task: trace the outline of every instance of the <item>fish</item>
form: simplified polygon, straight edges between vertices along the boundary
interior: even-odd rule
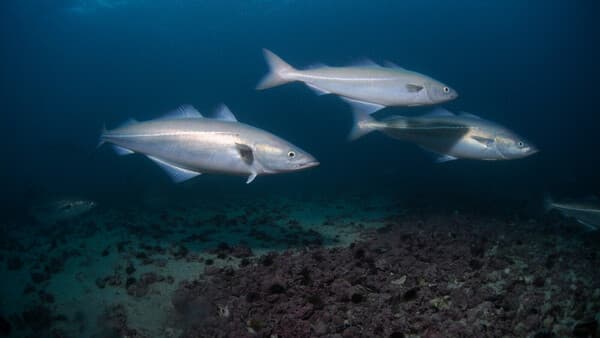
[[[71,198],[62,198],[49,201],[43,202],[33,206],[30,210],[30,215],[34,217],[39,222],[43,224],[52,224],[60,221],[64,221],[76,218],[88,212],[96,207],[97,203],[90,200]]]
[[[445,162],[460,159],[489,160],[507,160],[523,158],[539,152],[533,144],[504,127],[496,123],[484,119],[474,114],[466,113],[455,114],[442,108],[438,108],[425,115],[415,117],[401,116],[391,116],[385,119],[378,121],[366,114],[354,112],[354,126],[349,137],[351,141],[376,130],[396,139],[412,142],[429,151],[436,154],[436,162]]]
[[[594,231],[600,229],[600,201],[596,197],[558,202],[553,201],[550,197],[546,197],[545,201],[546,211],[557,210],[563,217],[573,218],[589,229]]]
[[[268,132],[246,124],[240,123],[231,111],[223,104],[214,117],[206,118],[191,105],[184,105],[160,118],[142,122],[131,120],[114,130],[102,130],[99,146],[106,142],[112,144],[116,152],[121,155],[137,153],[143,154],[164,169],[171,179],[177,183],[186,181],[204,173],[217,173],[247,176],[246,184],[251,183],[258,175],[291,172],[318,166],[319,162],[310,154],[296,146]]]
[[[370,114],[389,106],[402,106],[406,107],[415,106],[434,105],[456,99],[458,95],[457,91],[446,85],[426,75],[404,69],[392,63],[387,63],[385,67],[368,60],[359,65],[343,67],[334,67],[319,65],[303,70],[298,70],[269,50],[263,49],[264,55],[270,71],[259,83],[256,88],[261,90],[281,85],[289,82],[300,81],[304,83],[319,95],[335,94],[351,105],[353,111]]]

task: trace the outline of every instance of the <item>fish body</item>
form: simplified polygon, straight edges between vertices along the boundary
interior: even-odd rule
[[[248,184],[258,175],[296,171],[318,165],[316,158],[288,142],[266,131],[238,122],[227,108],[223,107],[216,118],[205,118],[191,106],[182,106],[178,111],[160,119],[142,122],[133,122],[112,130],[103,132],[100,142],[109,142],[116,146],[120,154],[139,153],[144,154],[165,169],[174,181],[179,182],[187,180],[203,173],[218,173],[248,176]]]
[[[475,115],[466,113],[456,115],[446,110],[440,108],[427,115],[414,117],[400,116],[393,116],[380,121],[375,120],[365,114],[355,113],[355,126],[350,137],[354,139],[372,131],[377,130],[393,138],[414,143],[429,151],[439,154],[438,162],[460,159],[493,160],[504,160],[522,158],[537,152],[536,148],[530,143],[506,128],[494,122],[483,119]]]
[[[45,224],[51,224],[59,221],[63,221],[76,218],[88,212],[97,206],[97,205],[94,201],[69,198],[64,198],[43,203],[36,205],[31,208],[30,213],[38,222]]]
[[[546,206],[547,210],[555,209],[564,216],[575,219],[580,223],[592,230],[598,230],[600,227],[600,201],[594,198],[592,199],[588,199],[563,202],[555,202],[550,199],[546,200]]]
[[[270,73],[258,84],[257,89],[264,89],[295,81],[301,81],[320,94],[336,94],[352,105],[353,110],[369,114],[388,106],[420,106],[437,104],[455,99],[458,95],[456,91],[448,86],[428,76],[401,68],[392,64],[388,67],[383,67],[371,62],[365,65],[342,67],[319,66],[304,70],[296,69],[268,50],[264,50],[265,57],[270,67]]]

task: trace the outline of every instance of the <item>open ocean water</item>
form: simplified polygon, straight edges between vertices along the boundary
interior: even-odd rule
[[[600,7],[596,1],[332,1],[267,0],[231,1],[169,0],[8,0],[0,3],[0,145],[2,149],[0,209],[0,336],[23,337],[600,337],[600,206],[599,121],[597,104],[600,54],[598,47]],[[267,48],[298,69],[319,69],[314,65],[347,66],[388,61],[442,82],[459,93],[456,99],[416,107],[389,106],[372,115],[378,122],[395,115],[419,117],[441,107],[453,112],[469,112],[504,126],[540,151],[524,158],[496,161],[461,159],[441,163],[416,144],[374,132],[352,141],[348,137],[353,127],[353,108],[335,93],[319,96],[299,81],[260,91],[255,88],[269,70],[262,49]],[[224,102],[239,122],[268,131],[298,147],[287,159],[309,153],[320,163],[304,170],[259,176],[247,185],[248,175],[208,173],[175,184],[160,166],[141,154],[118,156],[107,142],[97,147],[104,126],[111,131],[129,119],[149,121],[188,103],[210,119]],[[251,164],[265,160],[253,145],[235,141],[236,161]]]

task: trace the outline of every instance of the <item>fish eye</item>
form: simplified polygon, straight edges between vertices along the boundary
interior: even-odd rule
[[[524,144],[521,140],[520,142],[519,140],[518,145],[520,148],[524,147]]]
[[[450,89],[447,87],[443,87],[443,91],[446,93],[449,93]]]
[[[288,157],[290,158],[294,158],[296,155],[297,154],[293,151],[289,151],[288,153]]]

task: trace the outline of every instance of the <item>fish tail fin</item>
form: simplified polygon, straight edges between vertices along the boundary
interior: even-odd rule
[[[372,118],[369,114],[357,111],[353,111],[353,116],[354,120],[352,129],[349,135],[349,140],[355,140],[377,129],[376,120]]]
[[[269,67],[269,71],[257,85],[256,89],[260,90],[269,88],[281,85],[291,81],[293,81],[285,76],[291,71],[295,70],[294,68],[268,49],[263,49],[264,56],[267,63]]]
[[[96,148],[97,149],[101,147],[105,142],[105,138],[104,137],[107,131],[105,123],[103,123],[98,142]]]

